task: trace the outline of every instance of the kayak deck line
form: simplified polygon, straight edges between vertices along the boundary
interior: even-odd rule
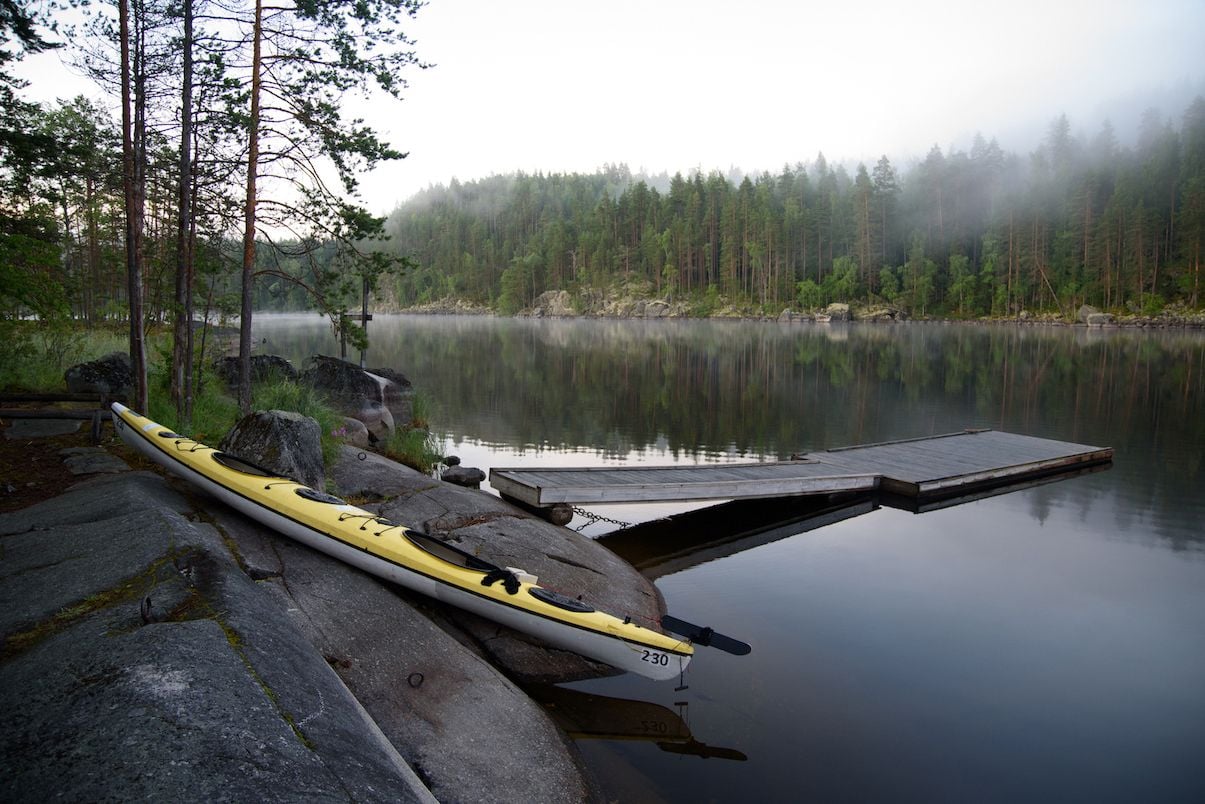
[[[228,454],[176,434],[117,403],[113,407],[114,426],[125,441],[145,455],[251,517],[299,541],[378,576],[523,631],[553,645],[660,681],[680,676],[694,653],[691,642],[633,622],[632,618],[609,614],[537,584],[533,576],[497,566],[443,541],[357,507],[337,498],[234,457],[243,469],[233,469],[219,458]]]
[[[581,504],[671,502],[766,498],[880,491],[919,500],[934,499],[1076,470],[1112,461],[1113,449],[990,430],[967,430],[960,432],[895,441],[831,449],[793,457],[787,461],[711,465],[566,468],[492,468],[489,483],[504,496],[538,509]]]

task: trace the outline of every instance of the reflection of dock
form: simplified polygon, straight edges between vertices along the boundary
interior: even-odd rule
[[[1000,485],[1010,484],[1111,461],[1113,449],[987,430],[975,431],[836,449],[806,455],[797,460],[754,464],[656,467],[582,468],[494,468],[489,481],[503,496],[535,508],[595,503],[667,502],[716,499],[757,499],[873,490],[877,488],[920,501],[974,492]]]
[[[562,729],[576,740],[593,739],[652,742],[662,750],[672,753],[694,755],[703,758],[716,758],[743,761],[748,758],[738,750],[707,745],[695,739],[682,716],[663,706],[649,702],[614,698],[553,686],[538,686],[525,689],[529,696],[545,708]]]
[[[822,497],[737,501],[687,512],[608,533],[598,538],[598,542],[628,561],[645,577],[652,580],[870,512],[879,507],[873,494],[844,495],[838,500]]]
[[[845,494],[828,497],[794,497],[765,500],[736,500],[706,508],[696,509],[603,534],[596,540],[632,565],[650,580],[690,569],[699,565],[872,512],[881,506],[919,513],[923,513],[1035,487],[1109,469],[1107,464],[1094,464],[979,490],[975,492],[920,501],[916,498],[885,492]]]

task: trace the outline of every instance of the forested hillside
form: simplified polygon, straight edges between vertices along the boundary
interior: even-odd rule
[[[396,283],[402,305],[451,297],[489,304],[509,313],[531,304],[542,291],[608,286],[623,280],[644,280],[659,297],[693,300],[703,313],[721,297],[772,313],[791,306],[811,308],[833,301],[886,301],[918,315],[1012,315],[1023,309],[1072,312],[1081,304],[1153,314],[1169,302],[1200,306],[1202,245],[1205,229],[1205,99],[1197,98],[1176,122],[1148,111],[1133,144],[1121,144],[1108,123],[1088,141],[1075,137],[1065,115],[1053,121],[1041,147],[1026,156],[1008,152],[978,136],[969,151],[933,149],[915,166],[903,171],[886,158],[849,170],[823,157],[735,182],[717,173],[675,175],[664,189],[618,165],[591,175],[511,175],[430,188],[394,211],[387,224],[393,247],[418,265]]]

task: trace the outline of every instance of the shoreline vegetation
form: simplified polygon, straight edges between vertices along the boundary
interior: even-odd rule
[[[15,322],[0,370],[0,392],[59,393],[66,390],[64,373],[69,367],[123,352],[128,345],[123,324],[116,323],[111,327],[68,326],[61,319],[50,322],[28,321]],[[167,324],[152,328],[148,335],[149,350],[147,415],[176,431],[199,440],[220,440],[240,419],[234,391],[223,378],[216,364],[237,351],[237,333],[222,322],[212,326],[211,342],[215,345],[196,360],[195,375],[198,379],[191,421],[181,422],[167,388],[171,332]],[[256,410],[280,409],[311,417],[320,424],[324,462],[330,465],[349,435],[346,419],[321,392],[290,377],[274,373],[252,382],[253,406]],[[427,394],[417,390],[412,397],[412,421],[397,423],[387,437],[375,443],[374,451],[421,472],[430,472],[441,459],[429,430],[431,400]]]
[[[753,306],[728,303],[705,305],[640,293],[641,288],[628,286],[604,292],[592,289],[574,295],[566,291],[547,291],[533,305],[508,315],[491,306],[452,296],[421,304],[374,303],[369,309],[375,314],[432,315],[567,319],[660,320],[731,320],[786,324],[869,323],[910,323],[944,325],[1084,326],[1103,329],[1205,329],[1205,309],[1193,309],[1181,304],[1169,304],[1153,315],[1121,310],[1098,310],[1085,305],[1072,313],[1021,310],[1017,315],[968,317],[912,316],[905,310],[885,304],[834,303],[822,308],[804,309],[785,307],[775,315]],[[0,350],[0,390],[36,392],[62,391],[63,373],[70,365],[122,350],[126,345],[125,322],[116,320],[107,325],[72,325],[60,319],[45,322],[29,319],[5,322],[7,336]],[[151,327],[151,404],[148,411],[166,424],[175,418],[166,400],[166,366],[170,359],[166,347],[171,333],[166,322]],[[236,347],[230,340],[237,332],[225,319],[211,326],[212,344],[197,361],[210,376],[205,384],[221,385],[212,364]],[[286,401],[296,396],[296,389],[263,385],[264,400]],[[419,393],[416,426],[425,427],[431,401]],[[213,418],[234,415],[233,398],[224,405],[219,398]],[[258,313],[296,313],[317,311],[262,310]],[[229,396],[223,393],[210,394],[208,387],[202,396]]]
[[[653,320],[661,319],[735,320],[786,323],[831,323],[852,322],[869,323],[1000,324],[1065,326],[1081,325],[1102,328],[1172,328],[1205,329],[1205,309],[1193,309],[1181,304],[1168,304],[1155,314],[1121,310],[1101,310],[1085,305],[1067,313],[1044,310],[1035,311],[1023,310],[1014,315],[961,317],[931,315],[914,317],[905,310],[886,304],[836,302],[827,306],[808,309],[785,307],[776,314],[761,311],[754,306],[721,302],[702,305],[695,301],[676,301],[671,297],[652,297],[624,289],[604,293],[593,289],[575,295],[565,291],[548,291],[537,298],[535,303],[512,314],[505,314],[490,306],[459,298],[451,297],[409,306],[391,304],[374,308],[377,314],[452,315],[528,318]]]

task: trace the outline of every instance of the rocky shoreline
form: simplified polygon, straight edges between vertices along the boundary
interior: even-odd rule
[[[0,736],[7,771],[0,787],[5,800],[144,798],[181,800],[333,798],[347,800],[494,800],[593,801],[597,791],[570,740],[514,680],[552,682],[609,674],[611,669],[541,645],[466,613],[414,596],[264,528],[185,484],[138,468],[136,455],[113,442],[80,471],[85,480],[52,499],[0,516],[0,634],[0,704],[11,727]],[[456,486],[347,446],[331,472],[337,494],[376,502],[379,511],[471,549],[481,544],[502,560],[585,592],[600,605],[657,616],[664,606],[653,586],[602,546],[534,517],[486,493]],[[79,461],[79,449],[61,457]]]
[[[822,309],[806,311],[787,308],[775,316],[759,314],[729,304],[705,316],[697,315],[690,304],[668,298],[643,298],[620,292],[588,291],[576,297],[563,290],[542,293],[532,306],[515,314],[520,318],[596,318],[642,320],[673,319],[697,319],[740,320],[785,323],[889,323],[912,322],[917,323],[1012,324],[1024,326],[1084,326],[1094,328],[1187,329],[1205,329],[1205,311],[1170,306],[1157,315],[1117,314],[1092,310],[1093,320],[1087,320],[1081,309],[1072,321],[1060,313],[1020,311],[1016,316],[963,319],[932,317],[913,318],[901,309],[886,305],[861,306],[836,303]],[[380,311],[406,314],[496,316],[496,312],[487,307],[457,299],[449,298],[420,305]]]

